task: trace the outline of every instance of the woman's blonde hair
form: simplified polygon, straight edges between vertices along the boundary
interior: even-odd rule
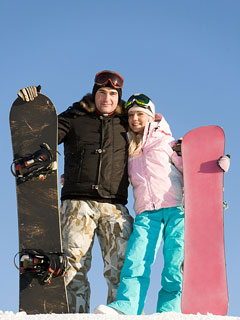
[[[129,152],[129,156],[130,156],[134,157],[139,155],[141,151],[142,147],[143,138],[143,134],[133,132],[129,127],[129,134],[130,140],[128,152]],[[153,122],[154,120],[150,115],[149,118],[148,122]]]
[[[129,152],[129,156],[136,156],[140,154],[142,145],[143,136],[144,135],[135,133],[130,129],[129,132],[130,140],[128,152]]]

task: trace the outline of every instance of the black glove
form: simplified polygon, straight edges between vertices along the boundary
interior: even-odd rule
[[[178,156],[182,156],[181,147],[182,142],[183,138],[179,138],[175,144],[174,144],[172,148],[178,155]]]
[[[27,102],[32,101],[37,97],[41,90],[41,85],[37,86],[30,86],[22,89],[18,91],[17,95],[24,101]]]

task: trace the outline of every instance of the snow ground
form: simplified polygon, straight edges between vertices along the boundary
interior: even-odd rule
[[[0,310],[0,320],[124,320],[183,320],[235,320],[240,319],[240,317],[221,316],[211,315],[213,314],[203,315],[198,314],[196,315],[191,315],[181,314],[173,312],[157,314],[157,313],[150,315],[137,316],[121,315],[106,315],[84,314],[46,314],[32,315],[28,315],[24,312],[20,312],[15,314],[13,312],[9,311],[4,312]]]

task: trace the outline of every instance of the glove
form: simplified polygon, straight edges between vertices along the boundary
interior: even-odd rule
[[[41,90],[41,85],[37,86],[30,86],[22,89],[18,91],[17,95],[24,101],[27,102],[32,101],[37,97]]]
[[[230,165],[230,155],[228,154],[229,155],[224,155],[220,157],[217,161],[217,163],[218,167],[222,169],[225,173],[228,172]]]
[[[178,155],[178,156],[182,156],[181,147],[182,142],[183,138],[179,138],[175,144],[174,144],[172,148],[174,152],[175,151]]]

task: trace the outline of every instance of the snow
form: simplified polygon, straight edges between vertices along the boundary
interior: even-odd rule
[[[24,312],[19,312],[15,314],[13,312],[9,311],[4,312],[0,310],[0,320],[60,320],[124,320],[141,320],[233,320],[240,319],[240,317],[223,316],[219,316],[210,314],[204,315],[199,314],[195,315],[189,315],[172,312],[166,313],[157,313],[150,315],[135,316],[123,315],[106,315],[84,314],[46,314],[32,315],[28,315]]]

